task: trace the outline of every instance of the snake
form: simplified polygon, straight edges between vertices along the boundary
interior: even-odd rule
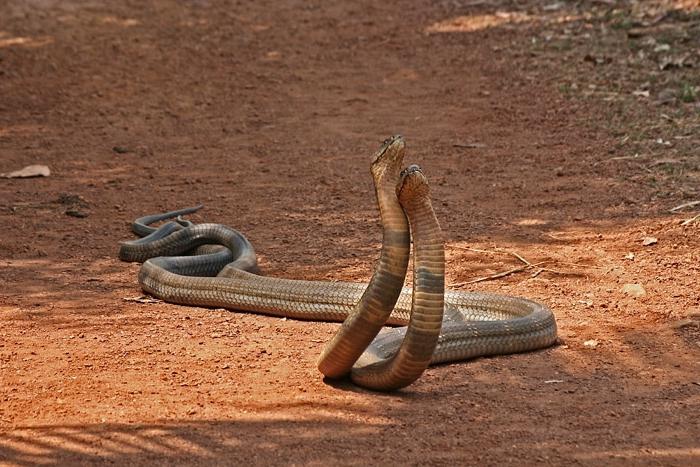
[[[502,355],[543,349],[557,343],[556,317],[546,305],[525,298],[498,294],[445,289],[445,259],[443,235],[432,206],[428,181],[420,167],[413,165],[401,170],[407,146],[404,138],[398,135],[385,140],[374,156],[370,166],[383,232],[380,254],[369,283],[320,281],[261,276],[254,248],[243,234],[225,225],[210,223],[195,224],[180,217],[200,210],[201,205],[174,211],[140,217],[133,222],[132,229],[141,239],[120,242],[119,256],[123,261],[143,262],[137,279],[143,291],[164,301],[178,304],[235,310],[303,320],[343,322],[323,350],[316,366],[327,379],[349,378],[357,386],[378,391],[391,391],[403,388],[415,382],[430,365],[458,362],[486,356]],[[404,286],[412,253],[413,257],[412,287]],[[149,224],[173,218],[156,229]]]

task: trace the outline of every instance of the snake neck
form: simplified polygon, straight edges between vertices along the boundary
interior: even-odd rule
[[[408,218],[414,247],[413,254],[414,261],[412,302],[410,320],[403,340],[397,352],[388,357],[384,357],[371,345],[354,366],[351,374],[352,382],[367,388],[379,390],[395,390],[406,386],[417,380],[429,365],[439,338],[443,315],[444,303],[444,244],[440,227],[432,208],[427,180],[417,166],[412,166],[403,173],[397,189],[398,199]]]
[[[318,363],[319,370],[327,377],[336,378],[349,374],[353,365],[384,325],[392,311],[401,292],[407,271],[410,249],[410,234],[407,220],[396,195],[395,187],[400,171],[405,151],[405,144],[402,137],[396,136],[386,141],[375,156],[371,168],[383,231],[382,250],[373,275],[365,291],[349,316],[323,351]]]

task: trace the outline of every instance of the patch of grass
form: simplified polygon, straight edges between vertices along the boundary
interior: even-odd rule
[[[675,164],[671,163],[664,163],[656,165],[656,168],[661,172],[669,176],[679,175],[683,171],[681,167],[679,167]]]
[[[689,83],[683,83],[681,89],[680,98],[682,102],[689,103],[696,102],[697,98],[697,89]]]

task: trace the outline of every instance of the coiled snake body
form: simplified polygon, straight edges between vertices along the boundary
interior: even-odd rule
[[[430,364],[458,361],[480,356],[514,353],[547,347],[556,341],[557,329],[553,314],[547,307],[526,299],[492,294],[444,290],[444,248],[440,228],[431,207],[427,182],[417,165],[400,172],[405,150],[403,138],[396,136],[387,140],[376,154],[371,166],[384,234],[380,257],[369,284],[281,279],[257,275],[255,250],[241,233],[220,224],[193,224],[187,221],[169,222],[157,229],[147,227],[149,223],[196,211],[199,207],[139,218],[134,224],[134,231],[145,238],[121,243],[120,258],[129,261],[145,261],[139,273],[139,281],[144,291],[169,302],[191,305],[226,308],[308,320],[343,321],[342,325],[319,359],[319,370],[330,379],[349,375],[357,385],[378,390],[398,389],[415,381]],[[412,235],[414,246],[413,289],[404,286]],[[196,249],[194,256],[174,256]],[[386,328],[385,324],[403,327]]]

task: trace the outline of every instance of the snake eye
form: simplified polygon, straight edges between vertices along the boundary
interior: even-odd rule
[[[402,139],[402,136],[397,134],[398,135],[393,135],[384,140],[382,144],[384,146],[388,146],[392,143],[400,139]]]
[[[422,173],[422,169],[416,164],[411,164],[411,165],[402,170],[400,174],[400,177],[404,177],[408,175],[413,173],[420,172]]]

